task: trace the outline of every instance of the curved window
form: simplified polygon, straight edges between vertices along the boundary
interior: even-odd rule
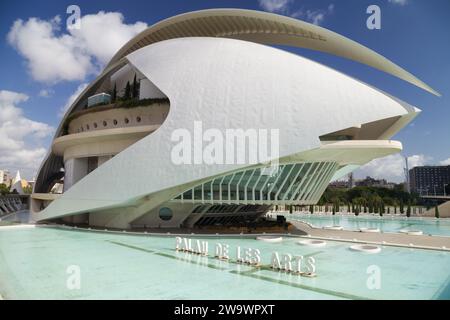
[[[107,122],[105,121],[103,121],[103,126],[106,127],[107,126]]]
[[[89,124],[87,124],[86,127],[87,130],[91,129],[90,128]]]
[[[93,125],[94,125],[94,128],[97,128],[97,123],[95,121]]]
[[[125,124],[128,124],[129,123],[129,119],[127,118],[124,119]]]
[[[118,123],[118,121],[114,119],[113,122],[114,125],[117,125]]]
[[[161,220],[168,221],[172,219],[173,215],[173,213],[171,209],[166,207],[164,207],[159,210],[159,216]]]
[[[136,120],[138,123],[141,122],[141,117],[138,116],[136,119]]]

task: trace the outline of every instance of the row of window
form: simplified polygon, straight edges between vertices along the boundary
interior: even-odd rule
[[[89,131],[91,128],[90,124],[86,124],[86,126],[82,126],[77,130],[78,134],[80,132]],[[107,127],[108,125],[108,121],[104,120],[101,124],[103,127]],[[97,129],[99,126],[100,125],[96,123],[98,122],[94,122],[92,128],[94,129]],[[130,120],[128,118],[124,118],[124,123],[125,125],[129,124]],[[136,117],[136,122],[139,123],[142,121],[141,117],[139,116]],[[116,126],[118,125],[118,122],[115,118],[113,121],[113,125]]]

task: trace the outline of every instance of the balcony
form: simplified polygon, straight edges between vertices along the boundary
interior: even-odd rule
[[[142,126],[159,126],[164,122],[169,110],[169,100],[166,98],[160,98],[156,99],[148,99],[138,100],[118,101],[110,104],[98,105],[73,113],[68,116],[64,124],[62,135],[68,135],[101,130]]]

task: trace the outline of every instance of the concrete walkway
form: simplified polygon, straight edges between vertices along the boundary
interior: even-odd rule
[[[420,235],[411,235],[396,233],[365,233],[356,231],[336,230],[327,230],[318,228],[314,228],[305,223],[297,221],[289,221],[297,229],[295,233],[302,235],[306,233],[309,237],[322,239],[342,241],[368,243],[384,245],[430,249],[439,250],[446,250],[450,251],[450,237]]]

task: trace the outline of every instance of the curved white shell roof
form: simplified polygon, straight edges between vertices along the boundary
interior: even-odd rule
[[[179,186],[183,187],[196,181],[245,167],[241,165],[175,165],[171,160],[171,135],[176,128],[192,129],[194,121],[202,121],[204,129],[216,128],[222,131],[229,128],[280,129],[280,157],[286,157],[320,147],[319,136],[346,128],[391,117],[412,115],[417,110],[352,78],[320,64],[278,49],[250,42],[223,38],[193,37],[168,40],[149,45],[130,54],[126,58],[170,98],[170,112],[162,126],[155,132],[132,145],[85,177],[39,214],[39,220],[78,213],[126,205],[137,199]]]
[[[308,48],[321,51],[351,59],[368,65],[398,77],[428,91],[438,95],[438,93],[408,72],[377,53],[347,38],[329,30],[295,19],[265,12],[239,9],[211,9],[187,13],[172,17],[157,23],[129,41],[114,57],[102,73],[79,96],[66,113],[56,131],[55,138],[60,136],[65,122],[70,114],[74,112],[76,106],[87,97],[96,93],[109,74],[127,62],[125,56],[145,46],[169,39],[184,37],[217,37],[238,39],[265,44],[280,44]],[[62,164],[62,160],[49,152],[39,169],[35,189],[42,191],[45,187],[45,179],[52,176],[57,175]]]
[[[108,66],[112,65],[130,53],[150,44],[169,39],[184,37],[221,37],[238,39],[265,44],[287,45],[321,51],[359,62],[380,70],[402,79],[436,95],[440,94],[410,73],[374,51],[350,39],[322,27],[296,19],[271,13],[251,10],[237,9],[208,9],[183,14],[168,18],[148,28],[132,39],[119,50],[112,59]]]

